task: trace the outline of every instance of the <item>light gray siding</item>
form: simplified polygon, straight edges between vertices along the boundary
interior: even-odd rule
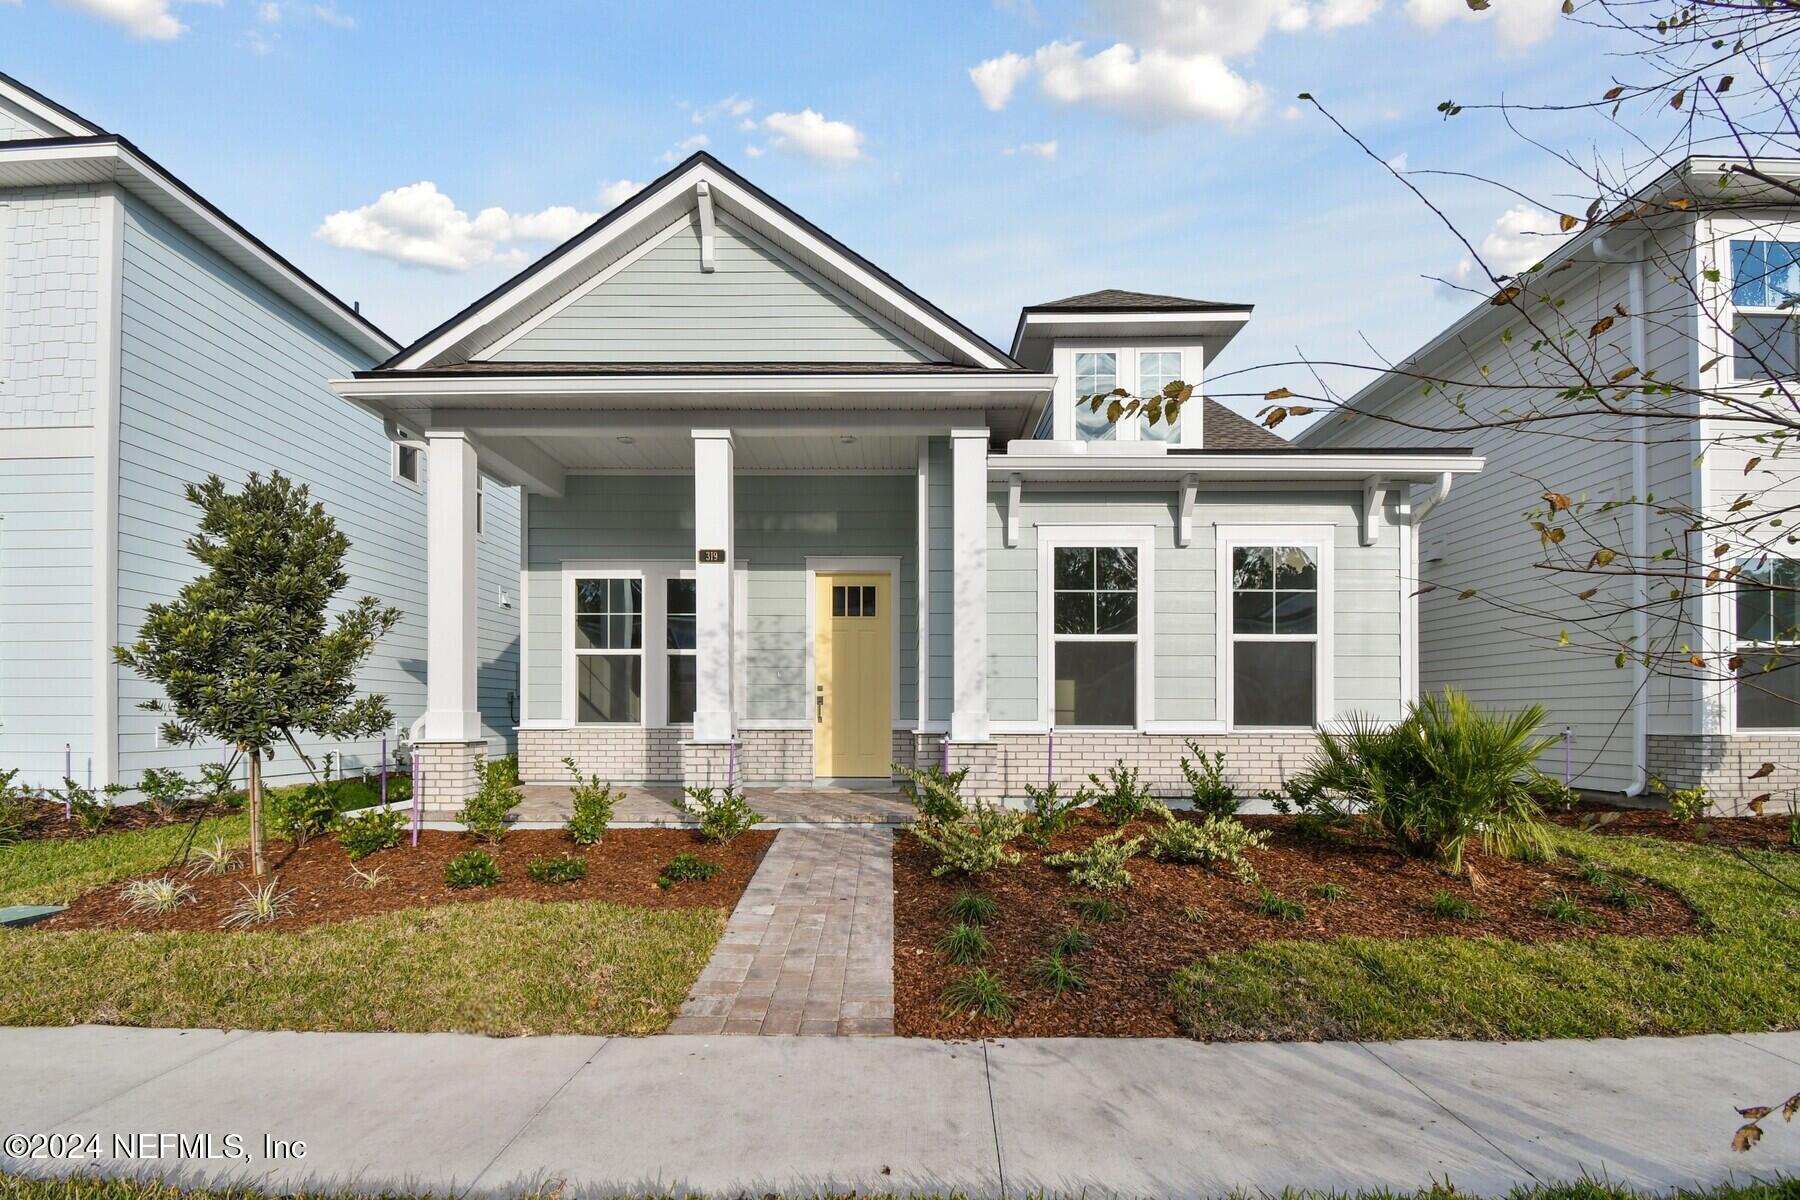
[[[92,424],[99,370],[101,260],[110,250],[102,219],[105,203],[97,187],[86,186],[0,192],[0,429]]]
[[[916,480],[912,475],[740,475],[735,486],[737,556],[747,570],[746,721],[806,721],[810,713],[805,687],[806,638],[806,560],[809,556],[894,557],[901,559],[894,600],[899,639],[896,669],[900,687],[895,720],[912,720],[917,702]],[[532,497],[530,505],[530,720],[562,719],[563,624],[561,574],[565,560],[694,560],[693,479],[683,475],[572,476],[564,498]]]
[[[19,140],[29,140],[60,135],[60,131],[51,129],[39,119],[27,114],[24,109],[0,98],[0,142]]]
[[[183,496],[183,486],[214,472],[231,481],[277,469],[308,485],[351,540],[345,600],[369,593],[404,612],[400,626],[383,641],[358,681],[362,688],[387,695],[402,731],[423,708],[425,669],[425,518],[423,493],[390,479],[390,450],[377,421],[336,398],[326,382],[370,365],[368,359],[298,314],[133,199],[126,202],[122,276],[118,638],[132,638],[149,603],[170,597],[199,570],[182,545],[197,517]],[[217,754],[217,749],[180,750],[159,744],[156,717],[136,707],[152,690],[133,673],[120,671],[119,755],[121,779],[132,782],[149,765],[192,766]],[[495,515],[484,550],[486,578],[516,570],[515,499],[493,497]],[[482,650],[503,660],[506,638],[487,628],[514,616],[487,614],[498,594],[483,595]],[[370,765],[378,759],[379,742],[339,747],[347,767]],[[480,673],[496,695],[506,667],[484,663]],[[274,760],[276,777],[304,770],[290,753]],[[497,734],[506,722],[501,709],[485,714]]]
[[[993,721],[1037,723],[1045,720],[1040,654],[1043,615],[1039,611],[1040,526],[1108,525],[1149,527],[1153,538],[1153,720],[1197,724],[1221,721],[1216,680],[1220,662],[1215,526],[1272,524],[1326,526],[1333,528],[1334,586],[1322,602],[1332,605],[1335,638],[1332,670],[1335,717],[1357,712],[1391,720],[1402,710],[1400,541],[1386,515],[1383,533],[1372,546],[1361,546],[1359,535],[1360,496],[1313,492],[1199,493],[1192,540],[1187,547],[1176,546],[1173,489],[1158,491],[1027,484],[1022,493],[1018,545],[1008,549],[1003,540],[1004,491],[989,496],[989,618],[990,710]]]
[[[20,783],[42,787],[57,786],[65,769],[65,744],[76,780],[88,781],[94,725],[92,580],[94,524],[92,460],[87,458],[0,459],[0,768],[21,770]]]
[[[520,567],[519,544],[522,494],[519,488],[500,486],[490,480],[483,480],[483,535],[478,545],[478,573],[477,684],[484,734],[492,747],[516,751],[517,722],[520,718]],[[422,558],[418,565],[421,573],[425,566]]]
[[[716,270],[701,272],[698,218],[690,214],[666,240],[552,313],[493,357],[500,361],[613,362],[759,361],[882,362],[922,361],[926,358],[892,329],[746,231],[721,218],[716,227]]]

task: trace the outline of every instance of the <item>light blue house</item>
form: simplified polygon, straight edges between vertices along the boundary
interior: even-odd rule
[[[397,350],[385,335],[133,146],[5,76],[0,76],[0,768],[21,768],[23,782],[46,787],[69,771],[78,781],[135,783],[150,766],[193,767],[219,751],[161,746],[155,716],[140,709],[147,685],[112,661],[111,646],[134,635],[148,603],[168,598],[197,571],[183,544],[196,521],[182,488],[211,472],[232,480],[277,469],[308,484],[352,540],[350,595],[374,594],[406,613],[366,670],[365,687],[387,693],[405,730],[425,707],[426,626],[424,465],[420,447],[391,443],[378,419],[334,396],[327,381],[370,367]],[[487,485],[471,580],[480,592],[463,614],[474,630],[473,739],[494,752],[511,746],[517,712],[518,492]],[[378,762],[380,743],[333,746],[351,768]],[[291,754],[270,765],[276,778],[302,769]]]
[[[375,370],[346,371],[334,386],[406,439],[424,442],[430,469],[428,695],[418,743],[430,806],[454,806],[468,789],[481,736],[479,669],[484,583],[475,492],[484,473],[524,488],[519,751],[526,781],[563,780],[563,756],[618,782],[787,783],[888,778],[891,763],[966,766],[974,795],[1013,795],[1048,778],[1074,782],[1122,758],[1163,794],[1176,790],[1186,741],[1223,751],[1240,790],[1270,786],[1310,754],[1313,728],[1354,712],[1394,720],[1416,692],[1418,497],[1482,466],[1466,452],[1414,448],[1301,450],[1214,403],[1195,400],[1173,429],[1095,415],[1076,398],[1110,391],[1149,394],[1178,379],[1197,384],[1250,316],[1248,306],[1106,290],[1024,309],[1010,349],[1001,350],[710,156],[698,154]]]

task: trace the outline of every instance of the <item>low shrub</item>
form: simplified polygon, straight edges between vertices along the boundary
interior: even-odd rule
[[[1070,925],[1059,931],[1052,939],[1050,945],[1050,953],[1060,957],[1071,957],[1085,952],[1092,947],[1092,938],[1080,925]]]
[[[1328,882],[1311,887],[1308,892],[1310,897],[1329,903],[1333,903],[1348,899],[1351,893],[1348,887],[1335,883]]]
[[[1184,755],[1180,760],[1180,768],[1191,794],[1194,811],[1215,817],[1229,817],[1235,814],[1241,803],[1224,776],[1224,752],[1216,752],[1209,758],[1192,739],[1188,739],[1185,746],[1194,756],[1193,761]]]
[[[91,835],[100,831],[112,816],[114,801],[125,789],[119,785],[108,785],[98,794],[93,790],[77,783],[73,779],[65,777],[62,788],[52,792],[52,798],[65,804],[70,815],[74,817],[85,834]]]
[[[657,879],[658,886],[666,891],[680,882],[702,882],[712,879],[721,869],[719,864],[701,858],[691,852],[683,851],[677,854],[664,869]]]
[[[125,900],[129,911],[161,915],[172,912],[195,897],[194,889],[188,884],[170,877],[130,881],[121,891],[121,898]]]
[[[1122,904],[1106,896],[1096,895],[1076,897],[1070,901],[1070,906],[1082,920],[1095,924],[1104,924],[1119,920],[1126,914]]]
[[[1701,819],[1715,804],[1707,795],[1707,788],[1703,785],[1686,788],[1671,789],[1659,778],[1653,776],[1648,781],[1649,790],[1661,797],[1668,804],[1671,817],[1678,822],[1688,823]]]
[[[1009,845],[1024,831],[1025,817],[996,805],[975,804],[966,819],[951,821],[922,817],[909,827],[914,836],[936,854],[938,860],[932,869],[933,876],[956,874],[973,879],[1001,866],[1017,864],[1022,856]]]
[[[1135,768],[1126,769],[1120,759],[1107,772],[1107,779],[1104,783],[1096,774],[1089,774],[1089,780],[1096,794],[1094,803],[1100,814],[1116,826],[1123,825],[1142,816],[1152,799],[1149,791],[1138,783],[1139,770]]]
[[[611,821],[617,800],[622,797],[622,793],[616,793],[597,775],[583,776],[572,757],[565,757],[562,761],[573,778],[571,790],[572,804],[571,816],[564,829],[576,845],[593,845],[602,840]]]
[[[149,768],[142,774],[138,789],[148,803],[160,818],[166,821],[175,817],[183,800],[189,798],[194,786],[182,773],[173,769]]]
[[[1234,817],[1206,815],[1192,821],[1181,819],[1163,807],[1164,822],[1148,833],[1150,857],[1159,861],[1206,864],[1221,862],[1229,864],[1241,880],[1249,882],[1257,877],[1256,871],[1245,856],[1248,851],[1264,847],[1270,838],[1267,833],[1250,829]]]
[[[517,781],[516,760],[499,759],[488,761],[478,757],[475,766],[478,782],[478,790],[466,799],[455,819],[471,834],[491,844],[498,844],[506,834],[510,813],[522,802],[522,791]]]
[[[968,773],[967,768],[954,772],[946,772],[936,765],[921,769],[895,763],[893,769],[903,777],[902,792],[917,811],[920,819],[944,822],[962,821],[969,816],[968,807],[959,793]]]
[[[31,795],[30,790],[22,786],[14,787],[14,781],[20,773],[18,769],[0,771],[0,846],[9,845],[21,839],[30,818],[27,805]]]
[[[1008,1020],[1013,1013],[1014,1003],[999,976],[984,968],[978,968],[953,980],[942,992],[942,1003],[945,1016],[978,1015],[997,1020]]]
[[[1282,896],[1266,888],[1259,890],[1258,896],[1252,906],[1254,911],[1263,916],[1285,921],[1296,922],[1302,921],[1305,917],[1304,905],[1299,902]]]
[[[1058,997],[1068,992],[1085,990],[1087,981],[1084,975],[1055,952],[1032,961],[1029,968],[1032,979],[1040,988]]]
[[[1125,840],[1122,831],[1116,830],[1097,838],[1085,849],[1046,856],[1043,861],[1053,868],[1068,868],[1072,881],[1093,891],[1102,893],[1123,890],[1131,885],[1132,878],[1124,864],[1142,849],[1146,839],[1142,835]]]
[[[1468,900],[1448,891],[1440,890],[1431,897],[1424,906],[1427,912],[1437,917],[1450,920],[1466,921],[1474,919],[1477,914],[1476,906]]]
[[[1465,847],[1472,837],[1494,852],[1514,854],[1533,848],[1547,852],[1552,847],[1537,796],[1545,787],[1534,760],[1557,740],[1537,733],[1545,712],[1539,704],[1513,714],[1488,714],[1477,709],[1462,692],[1450,690],[1415,703],[1401,722],[1389,727],[1367,719],[1352,719],[1342,731],[1319,730],[1319,756],[1297,788],[1307,810],[1331,822],[1359,821],[1407,854],[1433,858],[1447,873],[1462,874]]]
[[[241,885],[245,894],[221,922],[222,927],[242,927],[273,922],[285,911],[292,895],[292,889],[279,890],[277,881],[272,879],[260,888]]]
[[[945,906],[945,915],[956,921],[981,926],[991,923],[997,912],[997,902],[990,897],[964,889]]]
[[[563,884],[574,883],[584,879],[587,874],[587,862],[577,855],[565,854],[546,859],[535,857],[528,863],[527,874],[532,881],[542,884]]]
[[[990,949],[989,938],[980,926],[963,923],[959,923],[950,927],[937,943],[938,950],[950,962],[956,965],[969,965],[985,957]]]
[[[399,845],[406,820],[406,814],[399,809],[372,808],[355,817],[339,816],[335,821],[338,840],[350,859],[356,861],[383,850]]]
[[[446,886],[456,890],[493,887],[501,883],[501,874],[498,863],[491,854],[484,850],[472,849],[456,855],[446,865],[445,876]]]
[[[268,832],[289,840],[297,846],[303,846],[314,837],[322,835],[334,824],[339,812],[335,796],[328,780],[299,786],[267,789],[264,794],[264,818]]]
[[[717,789],[711,787],[684,788],[685,798],[680,804],[683,810],[698,817],[701,836],[709,841],[726,844],[764,820],[764,816],[752,808],[738,786],[729,786]]]
[[[1040,848],[1048,846],[1051,838],[1072,828],[1076,824],[1075,810],[1093,803],[1093,794],[1086,788],[1079,788],[1074,795],[1065,796],[1060,794],[1058,785],[1053,783],[1041,789],[1029,784],[1024,786],[1031,805],[1029,816],[1029,832],[1032,839]]]

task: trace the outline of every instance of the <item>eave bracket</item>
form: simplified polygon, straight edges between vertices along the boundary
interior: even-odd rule
[[[709,183],[701,181],[696,184],[696,196],[700,227],[700,271],[709,273],[715,271],[715,220]]]

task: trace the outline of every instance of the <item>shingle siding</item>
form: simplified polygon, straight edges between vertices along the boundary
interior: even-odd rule
[[[87,186],[0,192],[0,429],[90,425],[94,416],[99,369],[101,259],[108,247],[102,216],[105,204],[98,188]]]

